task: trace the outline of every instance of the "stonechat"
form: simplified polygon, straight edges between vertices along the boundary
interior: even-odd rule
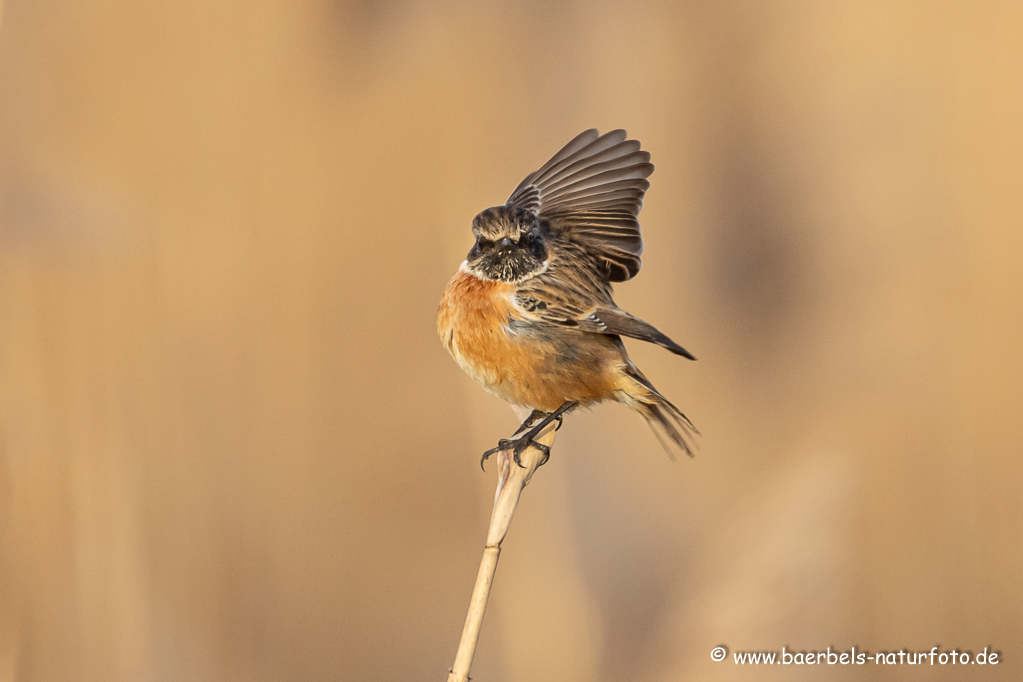
[[[697,432],[691,421],[659,392],[628,357],[622,336],[652,342],[693,361],[691,354],[653,326],[618,307],[612,298],[612,283],[628,281],[640,271],[643,243],[638,216],[653,168],[649,154],[621,129],[602,134],[592,128],[575,137],[538,170],[524,179],[504,205],[486,209],[474,218],[471,229],[476,241],[445,290],[439,307],[438,331],[443,343],[462,369],[492,393],[512,403],[532,410],[514,440],[501,440],[498,446],[484,453],[483,460],[500,449],[512,449],[515,462],[528,445],[538,446],[548,458],[548,449],[532,441],[548,425],[576,407],[612,400],[625,404],[645,418],[670,454],[669,442],[691,456],[690,438]]]

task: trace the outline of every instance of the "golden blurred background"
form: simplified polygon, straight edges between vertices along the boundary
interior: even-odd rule
[[[643,422],[616,404],[572,416],[525,496],[503,554],[472,677],[480,681],[1023,680],[1023,358],[1023,6],[1019,2],[877,1],[498,3],[343,0],[130,2],[126,0],[6,1],[0,25],[0,682],[443,680],[453,657],[483,543],[496,476],[479,472],[479,454],[515,428],[514,413],[463,375],[435,338],[436,303],[471,242],[469,224],[581,129],[624,127],[650,151],[657,166],[642,216],[647,243],[643,273],[617,290],[619,304],[663,329],[701,358],[690,364],[655,347],[630,343],[634,360],[704,433],[696,459],[670,463]],[[743,667],[708,656],[719,643],[730,649],[1000,650],[1000,666]]]

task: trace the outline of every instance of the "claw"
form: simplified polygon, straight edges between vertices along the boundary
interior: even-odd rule
[[[518,440],[513,450],[513,461],[521,468],[525,468],[520,459],[520,455],[530,446],[542,452],[544,456],[537,466],[538,467],[546,463],[550,457],[550,447],[544,444],[533,441],[528,433]]]
[[[502,450],[507,448],[515,442],[507,439],[500,439],[497,446],[486,451],[483,454],[480,461],[481,468],[485,473],[485,468],[484,463],[493,455]]]
[[[515,444],[513,452],[513,458],[516,464],[522,468],[525,468],[520,459],[521,454],[531,445],[535,445],[532,440],[532,437],[527,433],[522,436]]]
[[[537,464],[537,468],[544,465],[550,458],[550,447],[546,445],[539,443],[533,443],[533,446],[539,450],[543,453],[543,459]]]
[[[563,423],[563,414],[576,407],[578,403],[574,401],[568,401],[552,413],[547,414],[535,409],[520,426],[518,432],[526,431],[515,440],[503,439],[499,440],[497,447],[490,449],[483,453],[480,461],[481,467],[485,472],[484,463],[491,455],[511,447],[513,460],[519,467],[525,468],[519,456],[531,445],[543,453],[543,458],[536,467],[542,466],[550,459],[550,450],[549,446],[533,441],[550,422],[556,422],[555,430],[559,430]]]
[[[485,462],[500,448],[492,448],[492,449],[485,451],[481,457],[480,464],[481,468],[485,473]]]

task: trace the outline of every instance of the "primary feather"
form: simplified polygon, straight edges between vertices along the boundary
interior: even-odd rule
[[[636,275],[640,269],[643,244],[638,217],[649,182],[646,178],[653,172],[649,152],[641,151],[639,141],[626,139],[625,130],[616,130],[600,135],[594,128],[582,133],[572,140],[539,169],[527,177],[510,196],[505,205],[526,209],[545,221],[549,229],[582,246],[596,259],[607,282],[625,281]]]

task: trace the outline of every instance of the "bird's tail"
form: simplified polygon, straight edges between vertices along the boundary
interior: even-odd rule
[[[644,375],[635,366],[630,363],[625,372],[626,376],[631,379],[623,389],[619,400],[638,412],[650,425],[655,435],[672,460],[675,460],[675,450],[669,442],[690,457],[694,456],[692,439],[700,433],[686,415],[660,393]]]

